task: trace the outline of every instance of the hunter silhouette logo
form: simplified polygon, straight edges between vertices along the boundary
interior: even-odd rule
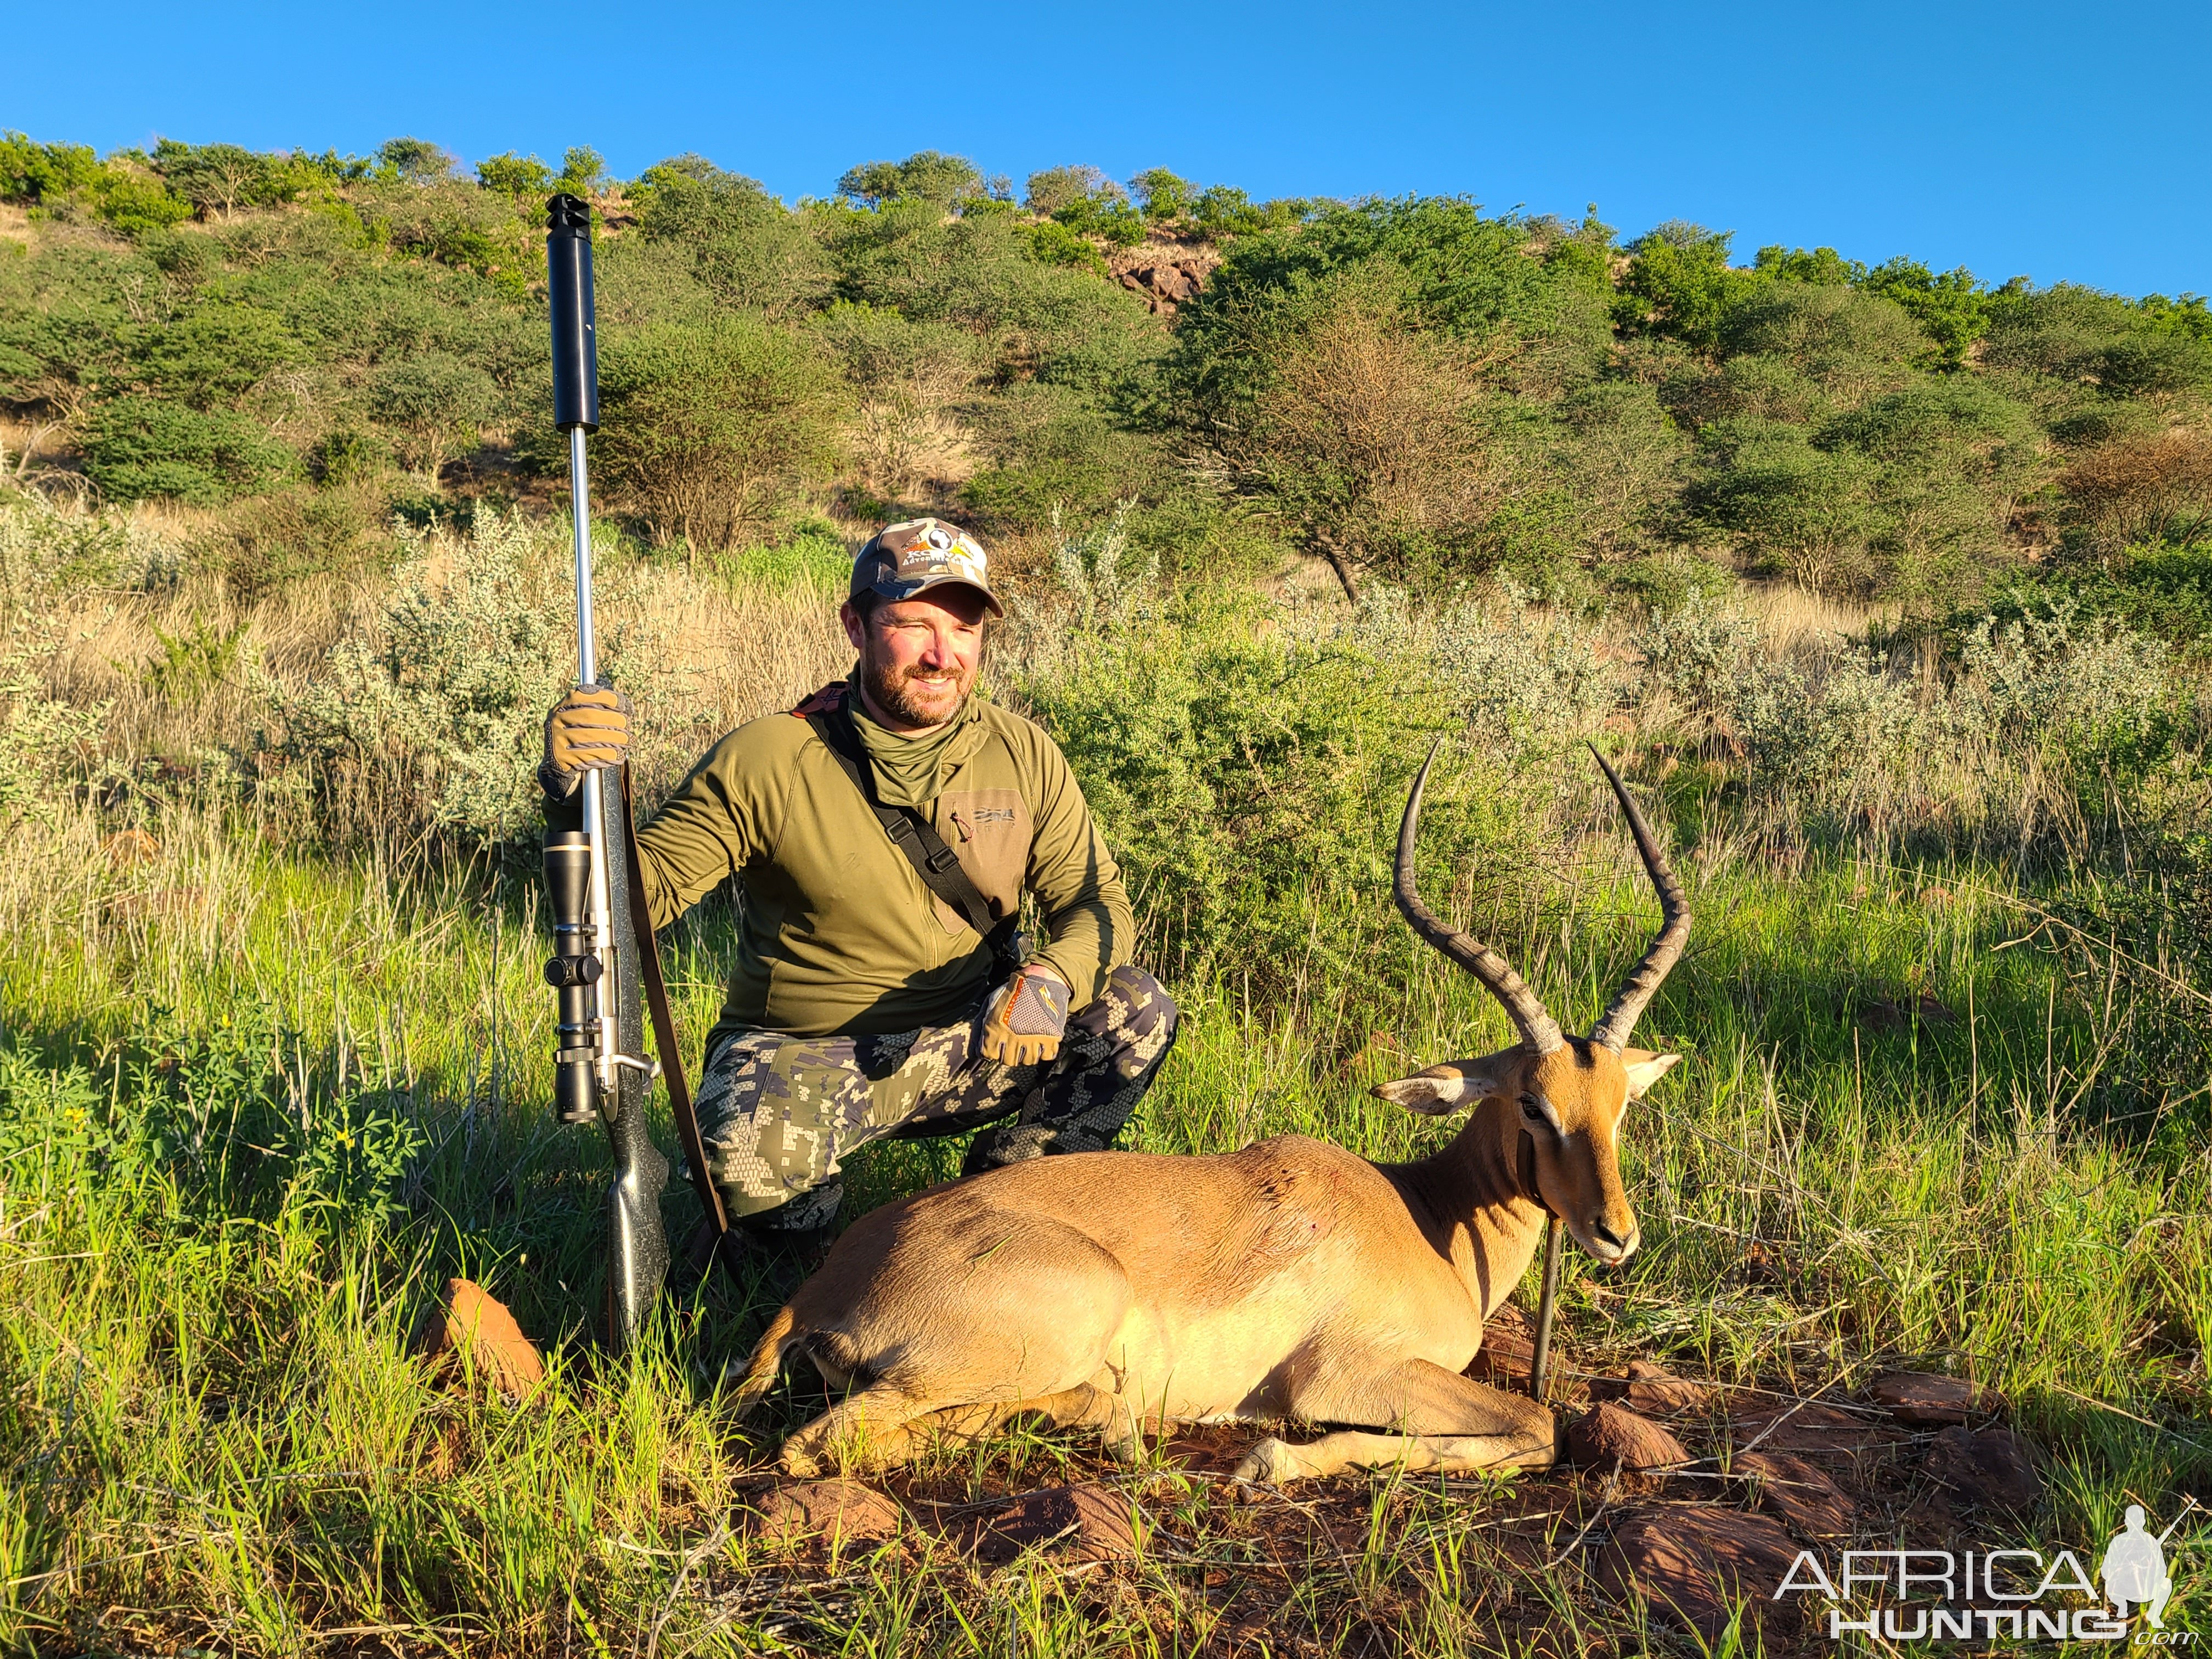
[[[2152,1631],[2163,1630],[2163,1613],[2174,1586],[2164,1558],[2163,1541],[2179,1523],[2179,1519],[2157,1537],[2147,1534],[2143,1507],[2131,1504],[2125,1510],[2124,1530],[2113,1537],[2103,1558],[2100,1571],[2106,1597],[2118,1619],[2127,1619],[2134,1608],[2141,1607]]]
[[[1845,1551],[1834,1571],[1812,1550],[1801,1551],[1773,1598],[1815,1591],[1828,1602],[1826,1634],[1833,1642],[1850,1633],[1909,1641],[2128,1641],[2130,1619],[2140,1613],[2145,1627],[2132,1635],[2135,1644],[2193,1646],[2197,1632],[2165,1631],[2164,1615],[2175,1587],[2163,1546],[2197,1504],[2189,1498],[2173,1523],[2158,1535],[2148,1534],[2142,1505],[2127,1507],[2124,1528],[2110,1540],[2099,1566],[2103,1598],[2073,1550],[2062,1549],[2047,1559],[2037,1549],[2009,1548],[1970,1551],[1881,1549]],[[2064,1597],[2082,1597],[2093,1605],[2066,1604]]]

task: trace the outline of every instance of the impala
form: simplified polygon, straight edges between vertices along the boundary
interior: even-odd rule
[[[1377,1096],[1425,1115],[1466,1109],[1468,1121],[1443,1150],[1414,1163],[1378,1165],[1307,1136],[1281,1135],[1224,1155],[1186,1158],[1116,1152],[1040,1158],[935,1188],[877,1210],[856,1223],[771,1323],[751,1356],[737,1396],[741,1411],[760,1400],[794,1350],[810,1359],[839,1402],[788,1437],[781,1457],[787,1472],[811,1475],[831,1460],[865,1468],[906,1462],[935,1434],[974,1435],[1019,1415],[1098,1430],[1125,1456],[1170,1424],[1249,1419],[1342,1426],[1307,1444],[1266,1438],[1243,1462],[1240,1478],[1279,1481],[1370,1466],[1451,1472],[1550,1464],[1557,1431],[1547,1407],[1468,1377],[1486,1322],[1523,1274],[1551,1215],[1598,1261],[1618,1264],[1637,1249],[1639,1229],[1620,1178],[1615,1138],[1626,1107],[1679,1058],[1626,1047],[1633,1025],[1686,945],[1689,908],[1668,860],[1616,772],[1599,757],[1662,907],[1662,928],[1588,1037],[1567,1036],[1503,956],[1433,915],[1415,892],[1415,836],[1433,749],[1411,787],[1396,847],[1394,896],[1414,933],[1478,979],[1503,1005],[1521,1040],[1501,1052],[1442,1064],[1376,1088]]]

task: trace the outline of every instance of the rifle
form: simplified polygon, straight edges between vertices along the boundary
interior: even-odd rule
[[[608,854],[625,840],[627,787],[610,793],[602,770],[589,769],[572,801],[550,805],[543,856],[556,951],[544,971],[558,998],[555,1105],[562,1123],[603,1122],[609,1135],[616,1168],[607,1201],[610,1243],[605,1310],[608,1342],[618,1352],[635,1342],[668,1266],[668,1249],[658,1202],[669,1168],[647,1128],[646,1103],[653,1066],[624,1048],[640,1028],[639,964],[624,939],[632,930],[630,872]],[[578,627],[578,684],[599,684],[592,617],[586,434],[599,424],[589,207],[565,193],[549,202],[548,257],[556,423],[569,438]]]
[[[642,883],[626,765],[610,791],[605,769],[587,769],[574,796],[549,804],[543,860],[556,949],[544,974],[558,994],[554,1102],[562,1123],[603,1122],[613,1152],[614,1173],[606,1203],[610,1242],[605,1313],[608,1344],[618,1354],[634,1346],[668,1270],[669,1249],[659,1202],[670,1168],[648,1131],[647,1104],[653,1076],[665,1075],[693,1176],[717,1241],[727,1225],[707,1166],[682,1067]],[[556,422],[569,438],[578,630],[578,684],[598,684],[592,611],[586,437],[599,424],[590,214],[586,203],[563,193],[549,201],[548,258]],[[641,982],[652,1007],[659,1065],[634,1052],[641,1028]]]

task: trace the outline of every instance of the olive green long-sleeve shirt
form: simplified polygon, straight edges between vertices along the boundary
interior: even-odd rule
[[[778,713],[738,727],[711,749],[638,835],[646,889],[655,925],[663,927],[732,874],[742,891],[739,945],[725,1006],[708,1044],[729,1030],[778,1030],[802,1036],[896,1032],[954,1020],[987,988],[991,952],[957,913],[931,893],[869,809],[840,763],[802,718]],[[1036,954],[1068,980],[1077,1007],[1097,998],[1110,969],[1130,961],[1135,931],[1127,893],[1064,757],[1044,732],[1015,714],[970,698],[952,744],[944,790],[925,814],[1000,918],[1014,913],[1024,888],[1035,895],[1049,942]]]

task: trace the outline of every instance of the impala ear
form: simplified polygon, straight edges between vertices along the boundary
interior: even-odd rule
[[[1375,1085],[1372,1094],[1421,1115],[1441,1115],[1462,1107],[1471,1107],[1481,1099],[1506,1092],[1513,1063],[1522,1056],[1518,1048],[1490,1056],[1440,1063],[1407,1078]]]
[[[1629,1048],[1623,1051],[1623,1065],[1628,1079],[1630,1098],[1640,1097],[1647,1089],[1682,1058],[1679,1054],[1656,1054],[1636,1048]]]

